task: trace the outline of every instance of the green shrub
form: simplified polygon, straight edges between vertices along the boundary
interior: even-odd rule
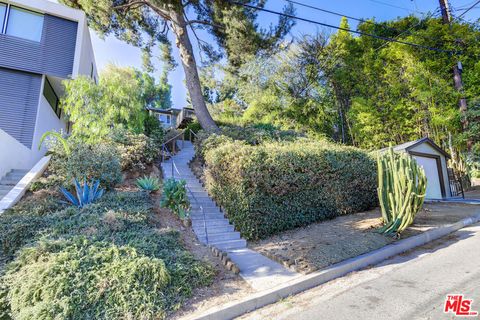
[[[157,146],[159,146],[163,143],[164,135],[165,137],[165,132],[160,122],[156,117],[152,115],[148,115],[146,118],[144,123],[145,127],[145,135],[151,138]]]
[[[209,133],[202,130],[197,135],[198,138],[195,141],[196,154],[204,158],[206,152],[228,142],[239,140],[251,145],[258,145],[262,143],[278,141],[293,141],[303,136],[293,131],[289,131],[281,130],[270,124],[261,124],[242,126],[228,124],[220,127],[220,133]]]
[[[154,140],[143,134],[137,134],[131,133],[124,129],[116,128],[110,135],[111,142],[117,147],[120,157],[122,170],[137,169],[144,170],[147,166],[152,164],[159,154],[159,145],[154,142]]]
[[[27,244],[31,243],[40,236],[41,232],[47,228],[51,222],[50,217],[20,214],[20,215],[5,212],[1,217],[0,226],[0,254],[6,257],[14,254],[18,249]]]
[[[172,178],[170,178],[164,182],[163,194],[163,198],[161,204],[164,207],[170,208],[173,212],[183,219],[188,217],[188,212],[190,205],[187,195],[186,186],[186,180],[180,180],[178,181]]]
[[[47,193],[41,196],[31,197],[33,196],[26,196],[12,208],[6,210],[4,214],[9,215],[16,215],[41,216],[51,214],[64,208],[66,205],[58,200],[58,195],[56,194]]]
[[[165,318],[167,302],[164,294],[170,281],[170,276],[162,259],[147,257],[137,253],[134,248],[101,242],[94,242],[81,238],[67,241],[51,241],[41,242],[37,247],[23,249],[18,258],[11,266],[3,280],[8,288],[7,297],[11,313],[15,319],[153,319]]]
[[[74,179],[82,180],[86,178],[88,180],[99,180],[102,186],[109,188],[113,187],[122,180],[120,160],[116,147],[112,144],[104,143],[93,145],[79,143],[74,145],[71,154],[64,160],[67,183],[73,183]]]
[[[16,255],[16,259],[8,265],[6,275],[0,278],[0,319],[164,319],[173,311],[177,309],[192,295],[193,289],[210,284],[214,274],[212,267],[195,259],[184,247],[179,232],[168,229],[156,229],[151,222],[152,202],[144,192],[109,192],[97,202],[82,208],[70,206],[54,213],[37,216],[28,216],[9,214],[0,216],[0,235],[7,245],[16,242],[9,252],[14,253],[22,243],[27,245]]]
[[[189,135],[188,131],[190,130],[194,132],[196,135],[201,129],[202,131],[202,128],[199,122],[195,120],[187,124],[187,126],[185,128],[186,132],[188,133],[186,137],[187,139],[189,136]],[[194,138],[193,136],[192,138]]]
[[[205,157],[206,153],[210,150],[217,148],[217,147],[228,143],[233,142],[233,139],[225,135],[213,133],[209,133],[204,131],[200,131],[197,138],[194,143],[195,149],[196,154],[203,158]]]
[[[299,140],[295,142],[266,143],[256,146],[251,146],[243,142],[238,141],[225,144],[206,152],[206,184],[208,190],[225,210],[230,219],[244,236],[249,239],[263,238],[270,235],[317,221],[364,210],[376,205],[376,169],[375,162],[367,153],[352,147],[346,147],[324,142],[317,142],[305,140]]]

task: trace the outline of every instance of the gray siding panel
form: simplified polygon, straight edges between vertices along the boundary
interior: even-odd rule
[[[2,68],[0,68],[0,128],[29,148],[32,148],[32,142],[35,126],[40,91],[42,78],[41,75]]]
[[[65,78],[72,74],[75,51],[76,38],[77,34],[77,22],[67,20],[49,15],[45,15],[41,42],[37,42],[24,39],[3,34],[0,34],[0,67],[15,69],[36,73],[50,75]]]

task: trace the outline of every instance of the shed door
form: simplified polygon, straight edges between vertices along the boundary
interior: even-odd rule
[[[424,168],[425,173],[427,178],[426,199],[442,199],[442,195],[440,182],[440,178],[438,173],[439,169],[437,164],[437,160],[435,158],[431,158],[419,156],[414,156],[419,166]]]

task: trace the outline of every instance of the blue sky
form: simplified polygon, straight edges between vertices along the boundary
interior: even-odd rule
[[[359,18],[374,18],[378,21],[382,21],[413,14],[419,17],[429,12],[435,12],[438,8],[438,0],[310,0],[295,0],[299,2]],[[112,37],[102,40],[92,31],[92,39],[97,66],[100,71],[110,62],[120,66],[131,66],[141,68],[141,54],[139,49],[126,44]],[[183,69],[180,64],[170,75],[169,81],[172,86],[172,96],[174,107],[180,108],[186,105],[186,92],[184,81]],[[334,25],[339,25],[340,17],[295,5],[297,16]],[[305,34],[313,34],[319,31],[334,32],[331,30],[305,22],[298,21],[290,33],[293,37]],[[467,8],[476,1],[470,0],[450,0],[454,15],[458,15],[463,11],[454,11],[458,9]],[[266,13],[261,13],[258,19],[260,25],[267,26],[277,20],[277,16]],[[271,10],[280,11],[287,2],[283,0],[269,0],[266,7]],[[465,14],[464,19],[473,21],[480,17],[480,6]],[[204,41],[212,41],[211,37],[205,33],[199,33]],[[154,62],[158,69],[157,73],[159,77],[161,70],[161,64],[156,58]],[[178,62],[178,52],[175,46],[173,53]],[[356,22],[350,21],[351,28],[355,28]]]

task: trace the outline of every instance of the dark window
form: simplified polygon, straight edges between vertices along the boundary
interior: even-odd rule
[[[59,106],[59,99],[52,86],[47,78],[45,78],[45,81],[43,94],[46,99],[47,100],[57,116],[60,118],[61,114],[61,109]]]

